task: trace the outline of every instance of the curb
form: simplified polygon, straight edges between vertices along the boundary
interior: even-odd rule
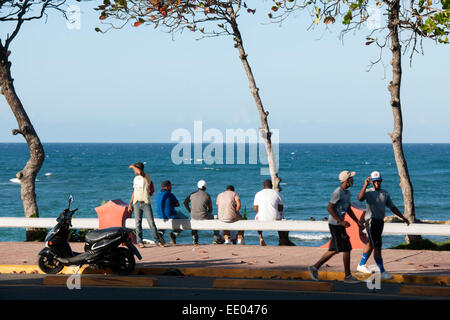
[[[202,277],[231,278],[256,279],[287,280],[311,280],[309,272],[305,270],[272,270],[256,269],[234,268],[176,268],[162,267],[158,268],[142,267],[136,267],[132,275],[162,275],[169,271],[177,270],[185,276]],[[422,275],[400,274],[395,274],[393,280],[383,280],[383,282],[405,284],[420,284],[446,286],[450,286],[450,276],[436,276]],[[0,265],[0,274],[44,274],[37,265]],[[84,274],[110,274],[109,270],[101,270],[92,268],[88,266],[84,266],[80,268],[70,266],[63,269],[59,274],[73,274],[77,273]],[[319,271],[319,280],[332,281],[343,281],[345,276],[344,272]],[[359,273],[354,273],[355,277],[360,281],[364,281],[371,276]]]
[[[155,287],[159,285],[157,279],[145,277],[135,276],[113,276],[83,275],[83,277],[79,277],[79,285],[88,287],[93,286],[98,286],[119,287],[123,286],[142,287]],[[67,286],[69,282],[73,282],[72,276],[58,275],[54,275],[50,276],[46,276],[43,280],[42,284],[52,286]]]

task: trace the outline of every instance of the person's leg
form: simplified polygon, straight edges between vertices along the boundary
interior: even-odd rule
[[[343,252],[343,259],[345,275],[347,278],[347,276],[351,276],[350,264],[351,252],[352,251],[346,251],[348,252]]]
[[[170,233],[171,243],[174,244],[176,243],[176,239],[182,231],[182,229],[175,229]],[[188,217],[179,211],[177,209],[175,212],[175,215],[173,219],[188,219]]]
[[[313,265],[317,270],[320,269],[321,266],[330,259],[338,252],[334,251],[326,251],[321,258]]]
[[[156,245],[159,245],[160,242],[162,242],[159,236],[154,220],[152,208],[150,204],[145,204],[145,203],[141,205],[146,216],[150,231],[150,233]]]
[[[193,242],[193,244],[198,244],[199,236],[198,237],[198,232],[197,230],[193,230],[191,231]]]
[[[373,250],[373,249],[369,241],[369,243],[366,244],[364,250],[363,249],[363,254],[359,265],[361,266],[365,265],[371,254]]]
[[[381,273],[385,272],[381,251],[381,247],[375,247],[374,250],[374,258],[377,265],[380,270]]]
[[[230,232],[229,230],[225,230],[223,231],[224,235],[225,244],[230,244]]]
[[[260,246],[266,246],[266,244],[263,237],[262,231],[258,231]]]
[[[142,235],[142,212],[143,214],[142,208],[140,204],[140,202],[137,202],[133,204],[135,217],[136,233],[136,241],[138,245],[143,244]]]
[[[244,244],[244,232],[245,231],[242,230],[238,231],[237,238],[237,243],[240,244]]]

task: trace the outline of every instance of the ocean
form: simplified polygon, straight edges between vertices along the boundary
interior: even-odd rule
[[[133,171],[127,166],[138,161],[145,163],[145,170],[150,173],[158,193],[161,181],[170,180],[174,185],[172,191],[181,203],[181,210],[188,215],[182,204],[187,195],[196,190],[197,180],[204,179],[208,184],[207,192],[211,195],[214,204],[217,196],[228,185],[233,185],[241,198],[243,208],[247,208],[249,219],[254,219],[253,200],[255,193],[262,189],[263,181],[269,177],[262,174],[267,167],[265,158],[249,152],[254,149],[247,143],[244,156],[236,144],[234,155],[227,153],[227,148],[213,150],[210,157],[211,146],[204,145],[199,158],[194,151],[195,146],[191,146],[191,154],[182,154],[176,144],[154,143],[150,144],[66,143],[44,143],[46,158],[37,178],[36,191],[40,217],[56,217],[66,207],[68,195],[73,194],[75,201],[73,206],[78,208],[77,217],[96,218],[95,208],[104,201],[120,199],[128,203],[132,192]],[[402,211],[403,203],[395,162],[391,144],[287,144],[279,144],[278,158],[285,217],[289,220],[308,220],[313,217],[318,221],[328,216],[326,209],[332,192],[339,184],[337,177],[341,170],[356,171],[354,186],[350,189],[353,201],[358,202],[356,197],[360,190],[366,177],[375,169],[383,174],[383,188],[389,192],[395,205]],[[449,220],[450,205],[449,192],[445,186],[450,186],[450,144],[405,144],[404,149],[415,193],[416,214],[419,219],[438,220]],[[26,143],[0,143],[0,217],[24,217],[20,195],[20,185],[11,181],[24,166],[29,157]],[[300,246],[320,246],[329,240],[329,233],[290,232],[291,241]],[[0,241],[22,241],[26,238],[24,229],[0,228]],[[384,236],[383,248],[388,248],[404,242],[404,236]],[[263,232],[267,245],[277,245],[279,235],[275,232]],[[200,231],[200,244],[212,243],[212,231]],[[178,243],[192,243],[190,231],[183,231],[177,240]],[[259,244],[256,232],[246,232],[246,244]],[[433,240],[442,241],[449,237],[425,237]],[[149,231],[144,229],[144,238],[151,239]],[[156,207],[153,202],[153,208],[156,216]]]

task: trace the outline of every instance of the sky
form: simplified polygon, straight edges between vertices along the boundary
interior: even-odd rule
[[[187,31],[173,36],[146,25],[134,27],[130,23],[121,30],[112,30],[104,34],[93,31],[101,26],[94,2],[76,3],[81,9],[80,29],[69,29],[60,14],[50,12],[47,19],[25,23],[11,47],[12,74],[17,92],[42,142],[171,142],[171,134],[179,128],[194,132],[194,121],[202,121],[203,130],[218,129],[225,134],[226,129],[256,129],[260,127],[259,117],[241,61],[230,37],[222,37],[197,40],[201,35]],[[243,13],[239,20],[244,43],[264,106],[269,113],[269,126],[279,130],[280,143],[390,143],[393,120],[387,88],[392,74],[387,51],[383,61],[367,72],[369,62],[377,58],[379,51],[375,46],[365,46],[365,36],[371,31],[367,28],[346,35],[343,41],[339,40],[340,22],[327,31],[322,28],[307,30],[311,20],[304,14],[296,14],[280,24],[268,23],[267,10],[258,5],[255,15]],[[450,69],[450,47],[427,40],[424,44],[425,55],[417,54],[410,67],[408,56],[404,56],[401,94],[404,122],[404,143],[450,143],[450,96],[448,92]],[[23,142],[23,137],[11,135],[11,129],[17,128],[17,123],[4,97],[0,97],[0,142]],[[3,40],[6,32],[3,24],[0,34]],[[264,5],[271,7],[271,1],[265,0]]]

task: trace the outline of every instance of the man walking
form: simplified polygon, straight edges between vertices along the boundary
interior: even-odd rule
[[[149,174],[144,172],[144,164],[140,162],[128,166],[133,169],[136,176],[133,181],[133,191],[129,205],[128,210],[131,214],[134,210],[135,215],[136,233],[136,239],[140,248],[145,248],[142,237],[142,216],[144,212],[150,229],[150,232],[156,245],[164,247],[164,240],[160,238],[154,221],[152,208],[150,202],[150,198],[154,192],[154,188]]]
[[[157,211],[159,218],[167,220],[168,219],[188,219],[188,217],[179,211],[174,208],[179,207],[180,203],[172,192],[172,183],[168,180],[164,180],[161,185],[162,190],[159,193],[156,200],[157,204]],[[172,231],[169,235],[171,240],[170,241],[171,244],[176,244],[176,237],[181,233],[182,229],[177,229]],[[161,230],[159,234],[163,235],[165,230]]]
[[[374,259],[379,269],[382,280],[388,280],[394,277],[384,269],[381,251],[382,249],[382,235],[384,224],[385,210],[387,206],[393,213],[399,217],[409,226],[409,222],[393,203],[389,194],[386,190],[381,189],[382,178],[380,172],[376,171],[373,171],[370,176],[365,180],[364,185],[358,195],[358,201],[366,201],[366,212],[364,217],[366,229],[369,241],[365,246],[360,264],[358,265],[357,270],[363,273],[372,273],[365,265],[373,250],[374,254]],[[372,188],[366,189],[370,184],[374,184]]]
[[[270,221],[281,220],[283,217],[283,203],[282,199],[280,195],[277,191],[272,189],[273,185],[271,180],[268,179],[264,181],[263,187],[264,189],[256,193],[254,200],[254,204],[253,209],[257,214],[254,220],[263,221]],[[260,246],[266,246],[262,233],[262,231],[258,231]]]
[[[211,197],[206,191],[207,185],[206,181],[200,180],[197,184],[198,191],[193,192],[185,199],[184,204],[185,208],[191,215],[191,219],[196,220],[210,220],[214,219],[212,212],[213,211]],[[193,244],[198,246],[198,230],[192,230]],[[214,230],[214,239],[213,243],[216,244],[220,243],[219,237],[219,231]],[[191,204],[192,208],[188,205]]]
[[[333,192],[327,209],[330,215],[328,220],[330,232],[332,237],[330,243],[329,250],[317,261],[315,265],[307,267],[313,280],[318,280],[318,270],[322,265],[339,252],[343,252],[343,260],[345,272],[345,277],[344,282],[349,283],[358,283],[359,281],[351,274],[350,267],[350,261],[351,243],[345,229],[351,225],[348,222],[344,220],[346,212],[357,224],[361,228],[365,227],[356,217],[351,208],[351,195],[348,189],[353,186],[353,178],[356,172],[350,172],[346,170],[340,173],[339,176],[340,186],[333,191]]]
[[[243,219],[239,212],[241,207],[241,203],[240,199],[238,195],[235,191],[234,186],[230,185],[231,186],[227,186],[226,190],[218,195],[216,202],[218,209],[218,216],[220,221],[230,223]],[[224,234],[225,244],[230,244],[230,230],[224,230]],[[244,245],[243,231],[238,231],[238,239],[237,243]]]

